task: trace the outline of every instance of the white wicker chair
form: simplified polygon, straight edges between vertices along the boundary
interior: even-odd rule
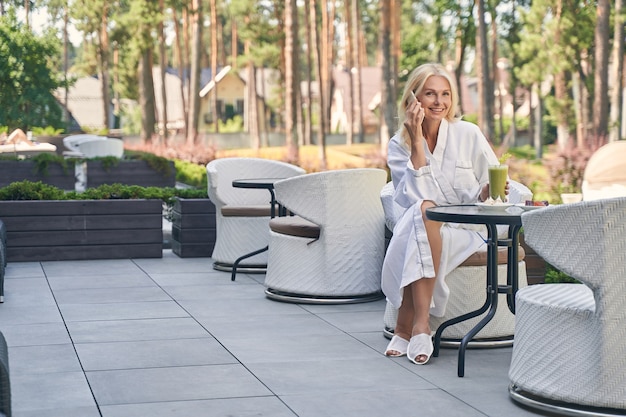
[[[215,159],[207,164],[208,196],[216,207],[216,241],[212,255],[215,270],[231,271],[234,263],[241,256],[267,246],[269,238],[268,227],[270,216],[270,193],[264,189],[249,189],[233,188],[232,181],[238,179],[263,178],[285,178],[303,174],[305,170],[297,166],[283,162],[258,158],[236,158]],[[267,253],[264,252],[241,261],[239,271],[264,271],[267,261]]]
[[[380,278],[384,253],[384,215],[379,195],[388,175],[385,170],[364,168],[321,172],[280,181],[275,184],[276,199],[297,216],[279,217],[270,220],[270,239],[267,272],[265,282],[267,296],[276,300],[309,303],[338,303],[361,302],[382,298]]]
[[[518,291],[516,301],[516,334],[509,374],[511,384],[510,393],[513,399],[525,405],[565,415],[626,415],[626,328],[624,324],[626,317],[626,203],[626,197],[620,197],[555,206],[524,213],[522,219],[526,242],[548,262],[584,284],[548,284],[531,286]]]
[[[485,301],[486,269],[486,252],[478,252],[446,276],[446,283],[450,290],[450,296],[444,317],[430,317],[430,325],[433,332],[446,321],[482,307]],[[494,317],[476,336],[469,345],[487,347],[510,346],[513,339],[515,320],[514,316],[507,307],[506,294],[500,294],[498,308]],[[448,327],[442,333],[442,346],[456,345],[487,313]],[[402,212],[402,208],[393,201],[394,185],[390,182],[383,189],[380,196],[384,208],[387,228],[392,231],[396,220]],[[510,191],[509,200],[514,203],[523,201],[532,198],[532,194],[528,188],[518,182],[510,181]],[[388,302],[384,315],[384,334],[387,338],[391,338],[396,324],[398,311]],[[502,248],[498,257],[498,276],[499,284],[506,285],[507,281],[506,248]],[[518,268],[519,288],[527,286],[526,264],[523,260],[524,252],[520,246]]]

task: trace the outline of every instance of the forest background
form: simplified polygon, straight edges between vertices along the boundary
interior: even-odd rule
[[[121,99],[134,99],[139,103],[139,135],[146,148],[156,151],[173,146],[166,129],[158,129],[158,119],[167,120],[167,114],[157,114],[152,66],[177,68],[185,87],[180,92],[185,107],[184,147],[198,148],[200,69],[210,67],[214,76],[223,65],[246,70],[251,81],[259,68],[271,68],[279,72],[280,101],[267,104],[280,116],[275,128],[285,134],[286,152],[282,159],[297,163],[306,144],[317,144],[318,169],[327,169],[326,135],[330,134],[330,99],[333,89],[331,73],[336,64],[346,67],[351,77],[349,123],[346,145],[363,143],[363,127],[361,103],[361,67],[380,66],[382,82],[379,110],[380,123],[375,163],[383,164],[388,139],[396,128],[398,100],[408,73],[420,63],[435,61],[451,65],[458,81],[466,74],[478,78],[478,114],[465,114],[465,118],[476,122],[488,138],[502,153],[521,130],[532,138],[533,147],[514,153],[525,162],[514,167],[518,179],[536,189],[549,181],[551,193],[579,191],[583,169],[590,155],[604,143],[624,138],[624,12],[621,0],[476,0],[472,1],[430,0],[337,0],[263,0],[0,0],[0,125],[6,129],[42,127],[67,131],[69,117],[51,94],[59,87],[68,87],[79,75],[96,75],[101,83],[104,116],[109,126],[107,106],[113,102],[116,117],[132,117],[122,114]],[[504,61],[514,106],[529,99],[532,111],[525,117],[505,117],[502,110],[502,92],[497,66]],[[261,148],[259,118],[251,106],[245,124],[254,150]],[[304,106],[300,83],[304,82],[311,98],[311,85],[318,83],[317,100]],[[36,11],[48,14],[47,24],[38,32],[32,29],[31,17]],[[69,41],[69,29],[73,27],[81,38],[77,46]],[[190,151],[215,157],[215,150]],[[547,175],[535,173],[533,167],[543,167]],[[221,130],[217,118],[213,131]]]

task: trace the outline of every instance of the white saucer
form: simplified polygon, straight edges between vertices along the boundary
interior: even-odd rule
[[[512,203],[499,203],[491,204],[483,202],[478,202],[474,204],[479,207],[481,209],[487,211],[505,211],[505,210],[513,205]]]

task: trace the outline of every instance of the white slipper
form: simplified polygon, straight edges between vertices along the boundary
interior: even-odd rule
[[[409,341],[396,335],[395,334],[392,338],[385,351],[385,355],[389,357],[401,357],[407,354],[407,350],[409,345]],[[389,354],[390,351],[395,351],[400,353],[397,354]]]
[[[407,353],[409,360],[415,364],[422,365],[426,364],[429,360],[434,350],[431,334],[422,333],[411,337],[410,342],[408,346]],[[422,362],[415,361],[418,356],[426,356],[426,359]]]

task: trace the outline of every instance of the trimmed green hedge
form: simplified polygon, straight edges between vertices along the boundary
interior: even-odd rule
[[[13,183],[0,189],[0,200],[75,200],[124,199],[160,199],[169,204],[173,204],[174,197],[189,198],[208,198],[206,189],[181,189],[170,187],[161,188],[159,187],[144,187],[132,185],[114,184],[107,184],[92,188],[80,193],[75,191],[66,192],[56,187],[45,184],[41,181],[35,182],[26,180]]]

